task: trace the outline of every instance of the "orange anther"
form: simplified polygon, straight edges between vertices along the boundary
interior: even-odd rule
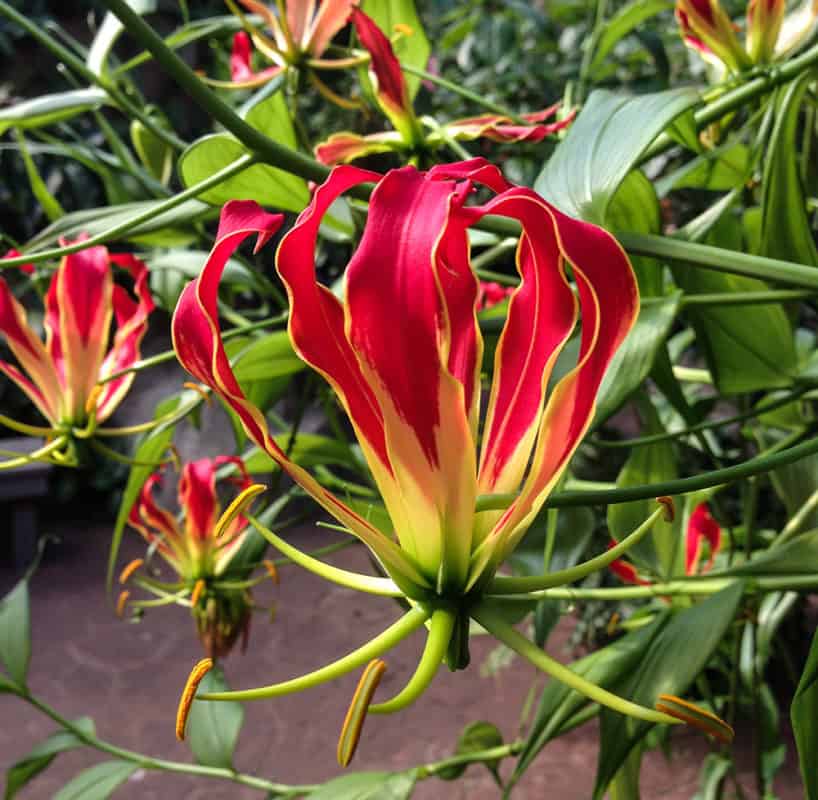
[[[280,581],[278,572],[275,565],[273,561],[266,559],[262,561],[262,563],[267,571],[268,575],[275,584],[278,585]]]
[[[669,523],[673,522],[675,518],[675,505],[673,499],[668,496],[661,496],[656,498],[657,502],[664,506],[665,511],[664,516],[665,521]]]
[[[127,564],[122,570],[119,577],[120,584],[124,584],[144,563],[144,560],[140,558],[136,558]]]
[[[194,698],[199,685],[204,677],[212,668],[214,664],[213,660],[209,658],[205,658],[198,662],[193,668],[188,678],[179,701],[176,720],[176,736],[180,741],[184,740],[186,724],[192,704]]]
[[[366,715],[373,696],[386,669],[386,663],[380,659],[375,659],[368,664],[361,677],[352,699],[342,727],[337,749],[337,758],[340,766],[345,767],[351,762],[357,747]]]
[[[130,592],[126,590],[121,591],[117,601],[116,612],[117,616],[121,618],[124,616],[124,613],[127,602],[130,595]]]
[[[191,606],[195,608],[201,598],[202,594],[206,588],[204,580],[200,578],[195,582],[194,587],[191,594]]]

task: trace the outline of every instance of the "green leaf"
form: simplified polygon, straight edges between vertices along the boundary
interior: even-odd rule
[[[659,633],[667,621],[669,614],[659,614],[650,624],[629,633],[607,646],[571,664],[572,671],[603,688],[609,688],[635,669],[652,641]],[[533,760],[546,744],[560,733],[561,728],[573,718],[577,712],[591,702],[586,698],[560,682],[551,680],[543,691],[538,709],[511,779],[515,783],[528,768]]]
[[[234,701],[193,701],[187,724],[187,741],[197,763],[208,766],[232,769],[232,759],[244,716],[244,710],[241,703]],[[215,666],[201,681],[199,689],[200,693],[225,691],[230,689],[219,666]]]
[[[706,756],[700,773],[699,784],[699,790],[692,800],[720,800],[723,781],[733,767],[733,763],[731,759],[720,754],[711,753]]]
[[[818,560],[818,529],[804,533],[778,547],[772,547],[762,552],[750,561],[728,569],[710,573],[714,576],[781,574],[813,574]]]
[[[349,466],[350,452],[346,443],[318,434],[304,433],[298,432],[290,450],[290,459],[304,467],[331,464]],[[269,472],[278,470],[278,464],[265,452],[255,446],[242,456],[248,471],[252,474]],[[285,433],[273,437],[280,448],[286,449],[290,443],[290,433]]]
[[[649,18],[661,12],[674,7],[674,0],[631,0],[631,2],[622,7],[605,23],[601,36],[597,39],[594,53],[589,70],[591,74],[597,70],[607,56],[617,43]]]
[[[63,216],[65,212],[56,198],[52,195],[30,155],[26,141],[21,131],[17,128],[15,131],[20,153],[23,159],[24,165],[32,192],[42,208],[48,219],[52,222]]]
[[[790,714],[792,726],[797,748],[805,792],[805,800],[818,800],[818,771],[815,766],[818,762],[818,632],[813,637],[809,654],[791,705]]]
[[[570,128],[566,137],[543,168],[533,188],[566,213],[602,225],[606,224],[608,206],[625,177],[636,165],[641,155],[658,135],[677,117],[699,101],[699,93],[687,88],[630,97],[604,90],[595,90]]]
[[[598,425],[619,409],[648,376],[653,366],[657,353],[663,346],[678,313],[682,293],[677,292],[666,297],[642,305],[636,323],[614,356],[605,374],[599,391],[594,426]]]
[[[130,134],[131,142],[141,162],[152,176],[166,186],[172,174],[174,152],[172,147],[166,142],[161,139],[151,130],[144,125],[140,120],[133,119],[130,126]]]
[[[278,90],[270,95],[262,98],[248,107],[242,115],[247,123],[278,143],[296,150],[298,145],[295,131],[286,102],[283,90]]]
[[[466,726],[458,739],[454,755],[464,755],[494,748],[503,745],[503,735],[493,723],[482,721],[476,721]],[[450,766],[438,771],[435,776],[445,780],[454,780],[460,777],[470,764],[464,763]],[[493,759],[482,762],[471,762],[475,763],[483,763],[489,771],[496,776],[501,759]]]
[[[255,339],[236,356],[233,362],[233,368],[236,378],[240,384],[256,381],[292,375],[304,369],[305,364],[294,351],[287,331],[277,331]]]
[[[737,612],[743,591],[743,583],[736,582],[695,606],[676,613],[642,653],[636,667],[613,688],[618,694],[644,706],[652,707],[659,695],[665,693],[682,697],[720,644]],[[610,781],[621,767],[631,750],[653,725],[603,708],[600,714],[601,732],[597,776],[594,799],[601,798]]]
[[[86,59],[86,65],[95,75],[101,75],[107,72],[107,61],[111,50],[124,28],[118,17],[109,11],[105,16],[90,46]],[[156,11],[156,0],[127,0],[127,4],[138,14],[142,15]]]
[[[364,0],[361,7],[376,23],[388,37],[394,36],[396,24],[406,25],[412,30],[411,35],[402,35],[393,47],[400,62],[424,70],[428,63],[431,47],[416,9],[414,0]],[[422,81],[419,77],[405,73],[404,76],[412,99],[417,92]]]
[[[812,82],[810,74],[806,73],[779,91],[774,125],[766,157],[762,179],[762,231],[760,255],[814,266],[818,265],[818,257],[807,212],[805,192],[799,169],[799,151],[797,138],[800,134],[799,116],[804,96]]]
[[[311,199],[305,180],[266,164],[255,164],[200,195],[202,201],[218,206],[234,198],[251,199],[265,206],[291,211],[300,212]],[[205,136],[192,143],[181,155],[177,166],[179,174],[185,186],[192,186],[226,167],[248,152],[236,138],[226,132]]]
[[[742,185],[747,180],[750,167],[750,150],[743,144],[730,142],[720,147],[706,151],[690,161],[681,168],[657,183],[656,192],[662,197],[673,189],[696,188],[714,191],[727,191]]]
[[[396,773],[386,772],[364,772],[347,774],[329,781],[307,796],[307,800],[407,800],[411,797],[417,778],[416,771]]]
[[[135,763],[118,760],[112,760],[96,765],[81,772],[58,792],[54,796],[53,800],[105,800],[138,769],[139,765]]]
[[[84,746],[84,742],[71,731],[61,730],[52,735],[32,749],[29,754],[9,768],[7,773],[4,800],[10,800],[34,777],[48,767],[58,753],[78,747]],[[94,721],[87,717],[83,717],[74,721],[74,725],[89,735],[94,735],[95,731]]]
[[[88,88],[44,95],[0,110],[0,134],[5,133],[9,128],[32,129],[55,124],[99,107],[108,101],[108,94],[100,88]]]
[[[642,757],[641,748],[636,747],[631,752],[611,782],[609,789],[609,800],[640,800],[640,773]]]
[[[20,687],[25,687],[31,652],[29,596],[28,581],[23,578],[0,602],[0,660],[14,682]]]

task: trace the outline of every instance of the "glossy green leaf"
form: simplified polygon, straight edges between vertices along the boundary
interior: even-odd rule
[[[760,255],[814,266],[818,266],[818,258],[806,206],[806,197],[800,174],[798,138],[802,135],[799,117],[804,97],[812,83],[810,74],[806,73],[779,91],[774,125],[765,159],[762,180],[762,230]]]
[[[490,749],[495,747],[502,746],[504,741],[501,731],[492,723],[483,721],[477,721],[467,725],[459,736],[454,755],[464,755]],[[464,763],[451,766],[437,772],[435,776],[445,780],[455,780],[463,774],[469,765]],[[483,763],[496,776],[500,760],[495,759],[487,761],[471,763]]]
[[[303,179],[269,165],[258,163],[246,169],[200,195],[202,201],[215,205],[221,205],[234,198],[251,199],[266,207],[298,212],[306,206],[310,198],[306,183]],[[243,145],[232,135],[224,133],[206,135],[192,143],[181,155],[176,167],[186,187],[192,186],[228,166],[247,153]]]
[[[579,675],[604,688],[609,688],[621,680],[636,668],[650,644],[659,633],[667,621],[668,614],[660,614],[649,624],[630,633],[608,645],[571,664],[571,669]],[[530,766],[532,761],[547,743],[558,735],[563,726],[567,723],[584,707],[591,703],[586,697],[574,691],[559,681],[550,680],[543,691],[538,708],[516,766],[511,781],[516,782]]]
[[[812,530],[804,533],[778,547],[772,547],[762,552],[748,562],[727,569],[712,573],[714,575],[754,575],[777,574],[813,574],[818,563],[818,530]]]
[[[186,739],[197,763],[208,766],[232,769],[232,760],[238,737],[244,718],[244,709],[241,703],[234,701],[193,701],[188,719]],[[220,666],[216,665],[202,680],[198,688],[200,693],[227,691],[229,687]]]
[[[284,95],[283,90],[277,90],[268,96],[264,96],[243,110],[242,115],[247,123],[275,141],[292,149],[297,149],[297,138]]]
[[[233,359],[233,369],[237,379],[241,383],[263,380],[291,375],[304,369],[305,364],[294,351],[287,331],[277,331],[254,340]]]
[[[136,763],[117,760],[113,760],[98,764],[83,771],[54,795],[53,800],[107,800],[119,786],[125,782],[140,766]]]
[[[743,591],[742,581],[737,581],[725,589],[692,607],[675,613],[641,655],[636,667],[613,688],[618,694],[642,705],[652,707],[661,693],[682,697],[723,639],[738,610]],[[610,781],[621,767],[631,750],[653,725],[603,708],[600,714],[600,747],[594,799],[602,797]]]
[[[133,119],[130,126],[130,134],[131,142],[142,164],[154,178],[164,185],[168,183],[172,174],[174,153],[173,148],[159,137],[139,120]]]
[[[674,322],[680,306],[681,294],[677,293],[642,305],[635,325],[615,354],[606,372],[599,391],[594,426],[599,425],[622,406],[629,397],[649,375],[658,351],[662,348]]]
[[[606,224],[608,207],[619,186],[654,139],[678,116],[698,102],[699,94],[690,88],[629,97],[605,90],[595,90],[570,128],[566,137],[543,168],[535,183],[536,190],[566,213],[602,225]]]
[[[417,778],[415,771],[398,773],[386,772],[364,772],[347,774],[329,781],[308,795],[307,800],[407,800],[411,797]]]
[[[589,71],[593,73],[597,70],[614,47],[620,40],[632,32],[645,21],[656,14],[674,7],[674,0],[633,0],[620,8],[605,24],[601,35],[597,40]]]
[[[60,730],[36,746],[23,758],[12,765],[7,772],[4,800],[10,800],[34,777],[48,767],[58,753],[79,747],[84,746],[84,742],[72,732],[67,730]],[[87,717],[74,720],[73,724],[86,733],[94,736],[95,730],[94,721]]]
[[[25,687],[31,652],[29,595],[28,580],[22,579],[0,602],[0,661],[11,679],[20,687]]]
[[[669,577],[674,574],[677,563],[683,556],[680,533],[681,522],[679,514],[672,524],[661,521],[657,522],[651,532],[629,550],[627,558],[635,564],[646,568],[654,574],[663,577]],[[617,487],[622,488],[672,480],[678,477],[677,460],[672,441],[665,440],[634,448],[620,471],[617,481]],[[657,502],[653,499],[608,505],[607,521],[611,536],[619,542],[634,530],[655,511]],[[645,400],[639,406],[644,425],[643,429],[646,435],[664,432],[657,414],[650,400]]]
[[[805,800],[818,800],[818,771],[815,766],[818,762],[818,632],[813,637],[811,648],[790,708],[790,716],[798,753],[802,777],[804,782]]]
[[[87,88],[52,94],[47,94],[0,110],[0,134],[5,133],[9,128],[32,129],[55,124],[99,107],[108,101],[108,95],[100,88]]]
[[[402,35],[394,45],[394,49],[400,62],[421,69],[426,69],[431,51],[431,47],[416,9],[414,0],[363,0],[361,7],[377,24],[389,38],[395,34],[395,25],[407,25],[411,31],[411,35]],[[421,79],[413,75],[404,73],[411,97],[414,97],[420,85]]]
[[[750,155],[749,148],[740,142],[730,142],[718,148],[704,152],[657,183],[657,193],[662,196],[675,189],[694,188],[712,191],[727,191],[743,185],[749,176],[750,166]]]

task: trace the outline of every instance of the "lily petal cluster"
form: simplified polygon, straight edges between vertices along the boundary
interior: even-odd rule
[[[676,0],[676,15],[685,43],[707,61],[720,69],[725,68],[731,72],[738,72],[756,64],[766,63],[785,57],[799,47],[814,30],[818,19],[818,0],[802,0],[798,8],[786,15],[786,0],[752,0],[748,3],[745,44],[741,43],[736,33],[736,27],[718,0]]]
[[[140,344],[147,328],[148,317],[154,306],[148,286],[148,271],[144,262],[129,254],[111,254],[104,246],[95,246],[64,257],[52,278],[45,297],[44,343],[28,322],[25,309],[15,297],[4,279],[0,277],[0,330],[17,362],[0,361],[0,370],[19,386],[56,431],[84,425],[90,417],[97,423],[107,419],[123,399],[135,378],[131,372],[109,379],[113,375],[133,365],[140,358]],[[132,292],[114,281],[114,266],[132,278]],[[115,333],[111,342],[111,324],[115,322]]]
[[[357,8],[352,11],[351,19],[361,44],[370,54],[370,73],[378,105],[391,122],[395,130],[363,136],[347,131],[334,134],[315,148],[316,159],[327,165],[346,163],[369,154],[380,152],[413,150],[419,145],[433,149],[437,148],[452,140],[464,141],[485,138],[498,142],[518,143],[524,141],[537,142],[567,127],[573,119],[573,113],[550,123],[544,122],[557,114],[560,103],[538,112],[523,115],[520,123],[500,114],[487,114],[454,121],[441,126],[429,120],[430,131],[424,131],[422,123],[427,122],[416,117],[402,69],[389,39],[368,16]]]
[[[689,576],[705,573],[712,568],[715,558],[721,547],[721,528],[711,513],[707,503],[699,503],[689,517],[685,535],[685,574]],[[608,567],[622,580],[628,583],[649,586],[652,582],[642,578],[633,564],[623,559],[616,559]],[[708,559],[705,565],[700,565],[705,543],[708,548]]]
[[[167,584],[137,573],[135,583],[162,598],[169,598],[190,605],[203,646],[211,658],[227,655],[240,634],[247,635],[252,602],[248,589],[250,584],[240,586],[246,569],[233,576],[231,568],[251,528],[242,512],[247,490],[254,486],[243,461],[239,457],[222,456],[188,462],[183,466],[178,484],[178,515],[161,505],[154,495],[163,482],[163,470],[156,472],[148,478],[130,512],[128,524],[141,534],[156,552],[177,574],[179,582]],[[226,484],[240,499],[223,510],[219,498],[219,489]],[[235,473],[218,480],[216,471],[232,465]],[[133,569],[123,571],[123,583],[143,565],[140,560]],[[233,579],[228,586],[221,586],[219,579],[228,574]]]

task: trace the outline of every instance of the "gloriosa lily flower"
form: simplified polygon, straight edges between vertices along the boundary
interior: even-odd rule
[[[175,350],[182,365],[217,394],[237,414],[250,438],[337,520],[368,546],[390,578],[349,573],[310,558],[259,524],[257,529],[287,557],[341,585],[389,596],[406,596],[412,609],[382,634],[346,657],[294,682],[248,690],[205,694],[202,699],[255,699],[282,694],[336,677],[377,657],[428,620],[430,635],[415,676],[397,697],[367,709],[382,714],[405,707],[427,687],[444,657],[453,669],[466,666],[469,616],[530,660],[598,700],[655,722],[674,722],[672,717],[621,700],[564,669],[501,620],[489,603],[495,571],[519,542],[566,467],[593,418],[597,391],[610,360],[634,323],[638,308],[637,286],[627,256],[612,236],[596,226],[566,217],[530,189],[513,186],[486,160],[474,159],[421,172],[410,166],[383,175],[348,166],[336,167],[279,245],[276,262],[290,299],[289,333],[297,353],[330,383],[347,413],[390,516],[393,532],[383,532],[325,488],[278,447],[261,412],[246,398],[232,371],[222,343],[217,310],[218,284],[226,262],[242,241],[255,233],[258,250],[282,224],[282,216],[266,214],[253,201],[232,201],[224,207],[215,245],[200,275],[182,293],[172,323]],[[478,282],[470,265],[468,229],[488,214],[517,220],[523,229],[516,259],[521,281],[510,298],[505,326],[499,340],[482,437],[478,437],[483,342],[477,322]],[[368,182],[376,182],[362,239],[347,267],[343,301],[317,282],[314,254],[322,217],[341,193]],[[557,358],[582,317],[578,360],[548,393],[548,383]],[[512,500],[480,510],[477,496],[518,492]],[[481,205],[470,205],[476,185],[489,189],[495,196]],[[180,706],[179,731],[194,691],[188,686]],[[569,268],[578,294],[569,283]]]
[[[799,46],[812,32],[818,19],[818,0],[803,0],[798,9],[786,15],[786,0],[750,0],[747,7],[747,25],[745,46],[741,44],[735,31],[735,26],[718,0],[677,0],[676,13],[685,43],[700,54],[703,58],[720,69],[725,66],[730,72],[738,72],[753,65],[785,57]]]
[[[246,577],[244,568],[236,575],[230,575],[230,586],[220,586],[220,581],[229,573],[250,529],[242,513],[252,482],[241,459],[237,457],[202,458],[184,465],[178,485],[179,517],[155,501],[154,492],[162,483],[162,471],[156,472],[148,478],[131,510],[128,521],[147,541],[178,575],[179,584],[163,584],[154,579],[136,574],[135,581],[139,586],[164,598],[190,605],[200,640],[211,659],[227,655],[241,634],[246,645],[252,602],[248,588],[250,583],[237,588],[236,584]],[[227,484],[239,491],[239,500],[222,511],[218,494],[219,484]],[[233,464],[238,474],[217,481],[217,469]],[[123,583],[143,565],[139,559],[124,569],[121,579]],[[156,605],[157,601],[148,601],[147,606]],[[142,607],[138,601],[132,604],[136,608]]]
[[[106,421],[124,397],[135,378],[131,372],[107,381],[108,376],[130,367],[140,356],[140,344],[147,328],[147,319],[154,306],[148,286],[148,272],[145,264],[130,254],[111,254],[105,247],[95,246],[64,257],[53,276],[45,298],[45,343],[28,324],[25,308],[14,296],[4,279],[0,278],[0,329],[20,367],[0,360],[0,370],[19,386],[48,421],[54,433],[67,433],[93,420],[94,424]],[[112,265],[119,267],[133,278],[133,294],[114,281]],[[117,324],[110,350],[108,345],[113,319]],[[3,423],[15,428],[15,422],[3,418]]]
[[[370,73],[373,77],[378,103],[396,130],[364,136],[349,132],[335,133],[315,148],[316,159],[327,165],[345,163],[372,153],[393,151],[412,150],[421,144],[425,147],[435,149],[452,140],[464,141],[485,138],[498,142],[539,142],[544,138],[565,128],[573,119],[573,113],[558,121],[547,124],[543,122],[557,114],[559,103],[538,112],[523,115],[524,124],[517,123],[504,115],[488,114],[454,121],[441,126],[429,121],[431,131],[423,132],[420,120],[416,117],[400,64],[389,40],[373,21],[358,9],[354,9],[351,18],[361,43],[370,55]]]
[[[721,546],[721,529],[718,523],[712,516],[707,503],[699,503],[690,515],[687,526],[685,538],[685,574],[691,576],[709,571]],[[628,583],[650,586],[651,582],[641,578],[637,570],[630,562],[618,558],[608,566],[619,578]],[[707,564],[700,565],[704,543],[708,544],[709,554]]]

